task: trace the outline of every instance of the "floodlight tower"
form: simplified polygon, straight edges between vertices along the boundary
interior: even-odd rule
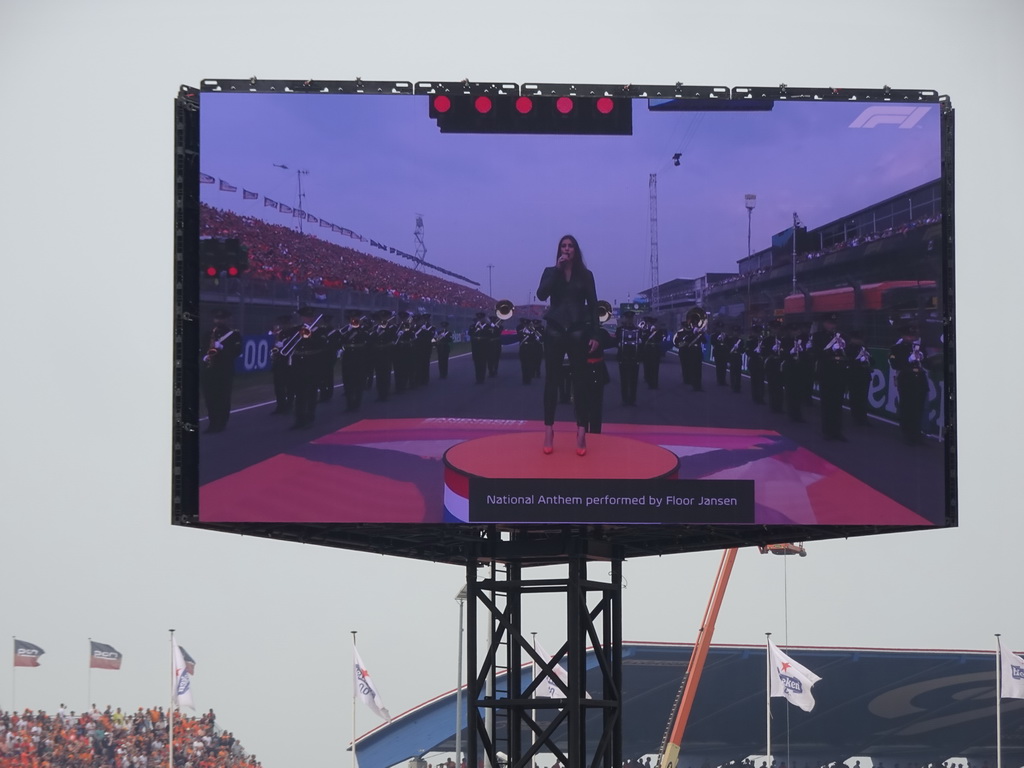
[[[310,171],[303,169],[296,169],[297,183],[297,199],[296,210],[302,214],[299,217],[299,224],[300,234],[304,232],[303,227],[304,216],[303,200],[305,195],[302,189],[302,182],[301,180],[303,175],[308,175]],[[275,163],[274,166],[285,170],[291,170],[288,165]]]
[[[650,231],[651,235],[650,256],[650,265],[652,285],[650,305],[652,313],[657,311],[660,306],[659,284],[660,286],[659,267],[658,241],[657,204],[657,174],[651,173],[649,179]]]
[[[424,240],[425,229],[422,214],[416,214],[416,227],[414,233],[416,244],[414,255],[415,257],[416,271],[423,265],[427,251]]]

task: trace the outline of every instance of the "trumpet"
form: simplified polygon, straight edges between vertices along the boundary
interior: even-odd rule
[[[507,299],[503,299],[498,301],[495,306],[495,315],[502,321],[510,319],[513,316],[515,308],[513,302]]]

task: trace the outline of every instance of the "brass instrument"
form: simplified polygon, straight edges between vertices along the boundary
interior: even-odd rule
[[[515,308],[513,303],[509,299],[498,300],[495,306],[495,315],[502,321],[510,319],[513,316]]]
[[[235,332],[233,329],[219,338],[215,338],[214,333],[216,332],[211,333],[211,339],[209,348],[203,358],[203,362],[208,365],[212,365],[219,352],[217,345],[221,344]]]
[[[709,318],[707,311],[700,307],[694,307],[686,314],[686,322],[690,327],[693,338],[689,340],[685,346],[691,347],[696,346],[701,343],[704,334],[708,328]]]
[[[607,323],[611,318],[613,313],[612,306],[607,300],[599,300],[597,303],[598,317],[599,323]]]
[[[311,337],[317,326],[323,317],[321,313],[312,324],[304,324],[282,345],[280,354],[286,357],[290,358],[297,346],[300,342]]]
[[[826,351],[840,352],[845,351],[846,343],[840,333],[836,332],[835,337],[824,346]]]

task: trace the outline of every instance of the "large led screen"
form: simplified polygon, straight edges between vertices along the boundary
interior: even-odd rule
[[[937,527],[956,523],[949,495],[951,210],[945,105],[934,99],[905,104],[865,100],[574,98],[457,95],[230,92],[210,87],[199,94],[198,217],[198,346],[189,353],[198,367],[198,456],[198,522],[210,524],[261,523],[635,524],[640,525]]]

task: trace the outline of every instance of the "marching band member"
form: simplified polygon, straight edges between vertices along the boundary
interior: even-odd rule
[[[871,426],[868,417],[868,397],[872,375],[873,363],[868,349],[865,345],[862,332],[854,328],[849,335],[849,341],[846,345],[847,373],[847,388],[851,417],[854,423],[860,426]]]
[[[896,379],[898,399],[897,404],[897,414],[904,441],[909,445],[920,445],[924,443],[922,426],[928,390],[928,383],[925,370],[926,354],[920,339],[917,326],[911,323],[904,323],[901,328],[901,337],[890,349],[889,362],[891,369],[896,371]]]
[[[642,333],[642,357],[645,382],[649,389],[658,389],[660,376],[660,364],[663,351],[662,344],[666,336],[665,332],[652,317],[644,318],[644,327]]]
[[[487,368],[487,342],[489,338],[489,325],[484,312],[476,312],[475,321],[469,330],[471,349],[471,355],[474,367],[476,384],[484,384]]]
[[[289,413],[293,405],[294,397],[290,380],[290,369],[287,358],[281,354],[281,349],[285,341],[285,330],[292,325],[292,318],[288,315],[278,316],[269,333],[271,338],[270,361],[273,385],[277,407],[270,413],[276,415]]]
[[[846,342],[838,330],[835,315],[826,315],[821,320],[821,328],[811,337],[809,354],[813,358],[816,377],[818,381],[821,410],[822,432],[826,440],[834,440],[845,441],[842,428],[842,407],[847,377]]]
[[[767,337],[765,328],[755,323],[751,328],[746,341],[747,369],[750,377],[751,395],[754,404],[765,404],[765,362]]]
[[[230,414],[235,361],[242,352],[243,341],[239,331],[228,326],[232,313],[226,309],[218,309],[213,312],[213,325],[202,361],[201,383],[208,414],[207,433],[220,433],[226,428]]]
[[[433,342],[437,349],[438,367],[439,378],[443,379],[447,379],[449,357],[453,340],[448,321],[441,322],[440,329],[436,331]]]
[[[305,306],[298,310],[300,324],[286,332],[288,337],[280,352],[288,358],[291,371],[290,376],[294,388],[295,400],[295,414],[292,429],[300,429],[310,427],[313,423],[317,399],[317,388],[323,369],[323,357],[327,345],[326,334],[319,326],[322,316],[311,307]]]
[[[637,386],[639,374],[641,351],[641,338],[640,331],[634,323],[634,312],[627,311],[622,313],[622,323],[618,332],[618,350],[617,355],[622,403],[626,405],[636,405]]]
[[[370,359],[369,345],[370,339],[365,320],[360,310],[352,310],[348,313],[348,322],[340,332],[342,350],[341,369],[346,405],[345,412],[357,411],[361,405]]]

